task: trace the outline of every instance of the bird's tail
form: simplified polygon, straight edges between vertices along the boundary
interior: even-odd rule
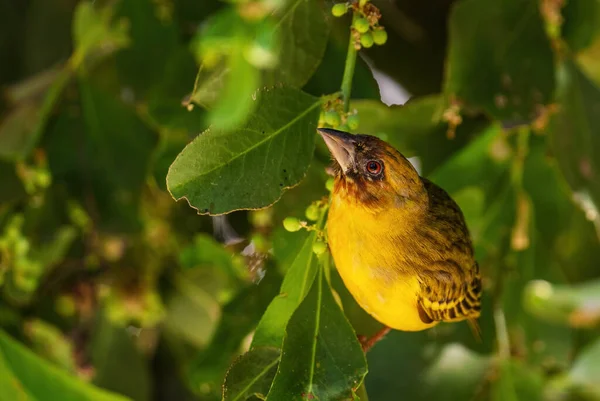
[[[480,343],[482,340],[482,334],[481,329],[476,318],[471,318],[467,320],[467,321],[472,332],[476,340]]]

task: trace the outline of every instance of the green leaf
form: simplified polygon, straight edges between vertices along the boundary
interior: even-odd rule
[[[494,0],[465,0],[455,4],[449,22],[449,44],[445,92],[450,95],[455,95],[469,106],[482,109],[495,118],[516,123],[528,122],[535,119],[539,108],[551,101],[554,88],[554,58],[549,40],[546,35],[538,3],[527,0],[507,0],[499,2]]]
[[[9,112],[0,125],[0,158],[7,160],[22,160],[26,158],[37,144],[43,133],[47,123],[71,77],[72,72],[68,67],[44,72],[12,88],[7,96],[13,97],[18,104],[14,109]]]
[[[508,155],[500,154],[497,148],[501,146],[509,147],[502,139],[502,130],[498,123],[490,126],[468,145],[451,156],[446,162],[427,176],[447,191],[451,193],[472,185],[479,185],[486,193],[497,188],[497,183],[501,175],[505,172],[508,165]],[[506,151],[510,153],[510,148]]]
[[[464,347],[463,345],[454,343],[444,346],[435,360],[428,367],[424,375],[423,389],[422,394],[423,399],[433,399],[441,401],[463,400],[474,399],[477,393],[481,388],[491,364],[490,357],[478,354]]]
[[[284,2],[285,6],[277,10],[274,18],[276,25],[274,34],[278,36],[280,50],[278,54],[279,62],[275,68],[265,73],[263,83],[269,85],[281,83],[300,88],[306,83],[316,70],[323,57],[327,43],[330,25],[323,4],[310,0],[291,0]]]
[[[85,60],[92,57],[97,57],[109,54],[126,46],[130,43],[127,24],[122,20],[118,21],[113,21],[113,8],[109,6],[98,8],[93,1],[82,1],[77,6],[73,20],[73,37],[75,50],[73,56],[74,65],[78,65]]]
[[[153,85],[147,94],[147,111],[156,124],[165,129],[170,134],[164,147],[178,143],[181,136],[185,140],[189,136],[194,135],[206,129],[205,116],[205,110],[197,107],[190,110],[181,103],[189,94],[191,84],[193,83],[198,70],[191,53],[187,47],[180,46],[172,52],[164,67],[164,76]],[[173,131],[182,131],[183,135],[174,138]],[[165,185],[166,169],[164,175],[158,185]],[[184,143],[179,150],[183,149]]]
[[[533,281],[528,285],[524,294],[524,306],[532,314],[550,322],[570,325],[574,327],[595,327],[600,321],[600,280],[597,279],[575,285],[569,285],[553,284],[544,280]]]
[[[500,360],[499,372],[500,376],[494,383],[491,390],[491,395],[490,399],[494,401],[519,401],[523,400],[532,401],[543,401],[543,394],[544,382],[540,372],[536,369],[526,365],[517,360]]]
[[[361,384],[367,372],[366,360],[354,331],[333,297],[331,290],[321,270],[304,300],[292,316],[286,328],[280,364],[267,399],[275,401],[282,400],[345,400],[351,398],[353,393]]]
[[[593,343],[585,347],[576,358],[568,375],[571,382],[576,386],[581,388],[585,391],[595,395],[596,398],[600,398],[600,383],[597,381],[600,376],[600,339],[596,339]]]
[[[201,134],[184,149],[173,163],[166,178],[169,191],[176,200],[186,199],[190,205],[202,213],[217,215],[241,209],[262,208],[278,200],[285,189],[295,185],[303,178],[311,161],[314,148],[316,122],[318,118],[320,101],[296,89],[281,87],[257,92],[257,107],[250,120],[244,127],[234,131],[225,131],[212,128]]]
[[[95,369],[93,381],[96,385],[128,396],[137,401],[145,401],[151,399],[151,380],[149,366],[126,328],[115,326],[104,317],[99,316],[98,323],[94,330],[90,345],[91,360]]]
[[[126,397],[111,393],[82,382],[60,369],[38,357],[33,353],[0,330],[0,388],[2,388],[2,398],[9,400],[34,400],[57,399],[68,401],[126,401]]]
[[[220,311],[219,296],[228,290],[227,282],[222,271],[215,266],[209,268],[189,270],[176,275],[173,279],[174,293],[167,299],[167,315],[164,324],[165,332],[176,336],[178,341],[192,345],[199,349],[204,348],[209,342],[215,330],[220,317]],[[190,316],[195,317],[190,320]]]
[[[562,13],[564,21],[561,27],[561,34],[573,52],[578,52],[587,48],[598,38],[600,19],[600,3],[596,0],[568,0],[564,6]]]
[[[318,260],[312,249],[313,244],[317,235],[313,232],[307,237],[302,246],[291,263],[289,269],[286,274],[279,293],[272,301],[260,321],[253,338],[252,348],[267,346],[281,347],[284,336],[285,329],[291,316],[307,294],[318,270]]]
[[[560,66],[558,78],[557,98],[561,108],[552,118],[548,130],[550,134],[550,144],[566,179],[583,209],[591,216],[595,215],[596,225],[600,228],[600,218],[597,211],[600,206],[600,182],[597,178],[600,174],[600,123],[596,117],[597,108],[600,103],[600,90],[571,62],[567,62]]]
[[[235,52],[228,58],[226,78],[222,88],[219,89],[219,95],[210,109],[209,119],[209,123],[216,130],[231,130],[236,129],[244,124],[251,124],[252,113],[258,105],[254,98],[260,83],[260,78],[259,71],[246,60],[241,52]],[[220,77],[220,72],[218,69],[216,72]]]
[[[91,184],[101,218],[101,223],[105,226],[116,226],[129,230],[135,230],[139,223],[137,210],[143,187],[148,173],[153,151],[157,143],[157,134],[148,128],[129,107],[87,80],[81,79],[80,85],[83,122],[78,114],[73,115],[66,109],[53,128],[51,141],[49,148],[49,157],[53,172],[62,173],[57,179],[65,181],[67,185],[75,187],[82,184],[89,192]],[[77,153],[70,151],[74,143],[78,143],[79,149]],[[82,139],[80,128],[85,134]]]
[[[359,132],[374,135],[386,134],[382,137],[407,157],[418,156],[422,163],[422,175],[427,175],[435,168],[441,165],[455,152],[463,147],[477,133],[485,128],[489,124],[483,119],[466,119],[457,129],[455,139],[448,138],[448,125],[440,119],[444,110],[448,103],[441,94],[416,98],[401,106],[387,106],[379,101],[368,100],[352,101],[352,108],[356,108],[360,116],[360,123]]]
[[[561,172],[556,159],[548,157],[548,146],[550,141],[548,136],[533,136],[531,141],[530,150],[524,167],[523,186],[530,196],[534,205],[535,222],[540,245],[547,256],[547,262],[538,262],[546,264],[546,271],[558,268],[562,272],[561,276],[550,277],[545,278],[557,283],[563,281],[574,282],[579,281],[597,276],[597,260],[600,260],[600,241],[596,233],[593,223],[586,218],[573,200],[571,191]]]
[[[233,363],[228,372],[223,385],[223,401],[243,401],[253,397],[257,397],[264,400],[270,388],[273,379],[276,373],[278,364],[280,357],[280,349],[265,347],[252,349],[240,357]]]
[[[221,269],[232,277],[239,279],[243,279],[248,277],[248,272],[242,257],[231,252],[230,250],[226,249],[211,236],[207,234],[200,234],[195,237],[193,245],[183,249],[180,255],[180,264],[185,268],[193,268],[205,265],[214,265]]]
[[[188,374],[191,388],[197,393],[202,394],[220,392],[220,388],[228,368],[235,358],[239,355],[241,344],[248,334],[253,330],[269,302],[277,294],[277,289],[281,284],[281,279],[274,267],[269,265],[265,277],[257,284],[251,284],[238,293],[235,298],[223,307],[221,319],[209,345],[193,362]]]

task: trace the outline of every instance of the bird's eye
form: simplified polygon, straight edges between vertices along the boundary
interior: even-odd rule
[[[366,167],[367,172],[371,174],[372,175],[377,175],[381,173],[382,169],[382,165],[380,162],[373,160],[367,162]]]

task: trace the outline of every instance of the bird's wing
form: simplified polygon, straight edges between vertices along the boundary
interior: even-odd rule
[[[428,192],[429,198],[429,215],[430,221],[423,225],[423,230],[429,230],[429,233],[422,233],[424,238],[430,238],[433,246],[445,247],[444,251],[438,254],[444,256],[432,261],[430,265],[419,271],[419,280],[421,284],[421,291],[418,302],[420,315],[424,322],[443,321],[458,321],[466,319],[475,319],[479,316],[481,307],[481,281],[478,265],[473,256],[473,250],[469,233],[460,208],[444,190],[423,177],[423,182]]]
[[[476,263],[475,269],[477,273],[468,278],[459,272],[460,267],[450,260],[437,262],[431,269],[422,271],[420,275],[421,289],[418,302],[421,319],[426,323],[437,321],[459,321],[467,319],[475,319],[479,316],[481,308],[481,281]]]

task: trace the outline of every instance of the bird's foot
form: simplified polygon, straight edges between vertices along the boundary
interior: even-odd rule
[[[390,327],[385,326],[372,336],[368,337],[363,335],[359,335],[357,336],[362,348],[365,353],[379,341],[392,330]]]

